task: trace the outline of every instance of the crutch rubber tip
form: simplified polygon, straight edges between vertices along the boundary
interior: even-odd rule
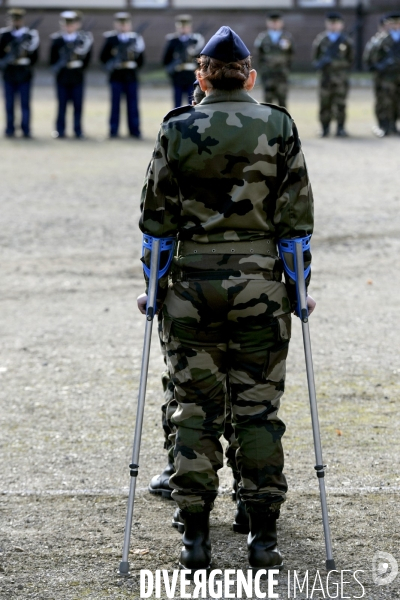
[[[119,567],[119,574],[122,575],[128,575],[129,573],[129,562],[127,561],[121,561]]]
[[[326,561],[326,570],[327,572],[336,570],[335,562],[334,559],[329,559],[327,560]]]

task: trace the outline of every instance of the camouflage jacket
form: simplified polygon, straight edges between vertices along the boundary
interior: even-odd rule
[[[371,37],[367,43],[363,52],[363,56],[362,57],[364,66],[368,71],[373,70],[373,62],[372,62],[375,50],[375,49],[380,39],[385,34],[381,31],[378,31]]]
[[[342,72],[347,73],[352,66],[354,54],[353,49],[353,43],[350,37],[342,33],[336,43],[330,40],[326,31],[324,31],[317,36],[313,43],[312,50],[312,59],[315,67],[326,72]]]
[[[370,63],[372,70],[376,71],[382,78],[392,78],[400,75],[400,42],[395,42],[390,34],[391,33],[384,33],[378,38],[371,51]]]
[[[301,145],[295,124],[285,109],[271,105],[260,104],[245,91],[231,92],[214,92],[203,99],[198,105],[182,107],[172,111],[164,118],[147,172],[142,193],[140,228],[144,233],[157,237],[177,236],[179,240],[191,240],[203,244],[233,241],[290,238],[313,233],[313,198]],[[275,252],[274,256],[252,256],[250,261],[239,255],[192,255],[175,257],[173,270],[203,271],[205,277],[230,278],[260,278],[280,280],[282,271],[280,261]]]
[[[293,53],[293,42],[290,34],[283,32],[277,44],[273,43],[272,39],[267,30],[257,36],[254,45],[258,53],[258,68],[262,77],[275,77],[283,75],[288,76],[291,64]]]

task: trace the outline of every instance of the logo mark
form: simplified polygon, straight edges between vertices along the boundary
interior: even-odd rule
[[[379,551],[373,556],[372,573],[373,582],[377,585],[389,585],[394,581],[398,574],[398,564],[395,558],[391,554],[386,552]]]

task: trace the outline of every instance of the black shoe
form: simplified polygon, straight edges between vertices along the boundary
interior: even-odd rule
[[[235,514],[235,518],[232,527],[233,531],[239,533],[248,534],[250,530],[249,525],[249,516],[246,509],[244,502],[238,498],[237,502],[237,506]]]
[[[238,480],[237,482],[236,478],[235,478],[232,483],[232,487],[231,498],[233,502],[236,502],[237,500]]]
[[[344,138],[349,137],[348,133],[346,131],[343,126],[338,126],[337,130],[336,137],[340,137]]]
[[[10,133],[6,132],[5,135],[5,137],[11,139],[15,137],[15,134],[14,133]]]
[[[322,127],[321,131],[319,135],[319,137],[324,138],[329,137],[330,131],[330,126],[328,125],[322,125]]]
[[[259,569],[268,569],[275,568],[280,570],[283,566],[283,559],[277,547],[277,539],[276,518],[262,513],[253,513],[249,515],[250,531],[247,542],[249,563],[250,567],[255,571]]]
[[[209,570],[211,565],[211,545],[209,537],[209,519],[210,511],[206,510],[200,513],[189,513],[185,511],[181,511],[184,527],[184,533],[182,537],[183,547],[180,556],[179,563],[180,569],[187,569],[193,572],[200,570]]]
[[[169,486],[169,478],[175,471],[174,467],[172,463],[168,463],[167,467],[164,470],[159,476],[154,476],[151,481],[148,487],[150,493],[154,494],[158,494],[165,498],[171,499],[172,490]]]
[[[26,139],[33,139],[31,134],[29,133],[23,133],[23,138]]]
[[[178,529],[179,533],[184,533],[184,524],[180,509],[178,507],[173,514],[172,523],[171,523],[174,528]]]

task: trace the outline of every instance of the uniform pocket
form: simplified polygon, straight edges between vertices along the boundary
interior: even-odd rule
[[[286,372],[286,361],[291,333],[291,314],[285,314],[276,318],[275,329],[275,345],[268,350],[263,372],[263,377],[268,381],[275,383],[283,392]]]

